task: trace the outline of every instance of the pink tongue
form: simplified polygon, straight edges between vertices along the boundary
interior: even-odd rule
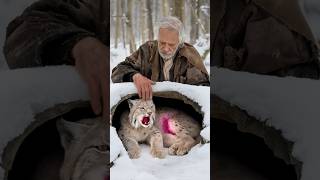
[[[143,117],[142,122],[144,125],[148,125],[150,120],[149,117]]]

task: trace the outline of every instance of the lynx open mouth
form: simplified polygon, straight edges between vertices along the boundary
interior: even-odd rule
[[[150,117],[148,116],[144,116],[142,119],[141,123],[146,126],[148,126],[150,123]]]

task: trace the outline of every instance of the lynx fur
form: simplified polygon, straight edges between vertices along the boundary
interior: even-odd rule
[[[190,116],[183,112],[172,108],[166,107],[157,108],[157,112],[152,100],[145,101],[141,100],[128,100],[130,112],[128,109],[120,116],[121,126],[118,132],[119,136],[128,152],[130,158],[139,158],[141,151],[138,143],[146,143],[150,145],[151,153],[152,157],[163,158],[166,156],[167,152],[165,148],[168,148],[168,153],[171,155],[183,155],[188,153],[193,146],[200,142],[200,133],[201,127],[198,121],[197,121]]]
[[[109,173],[109,169],[107,165],[109,155],[108,144],[107,138],[108,140],[109,133],[107,124],[103,121],[101,117],[96,118],[83,119],[77,122],[73,122],[62,119],[57,122],[57,128],[59,132],[62,145],[65,151],[64,161],[61,168],[60,173],[60,180],[81,180],[102,179],[108,177]]]

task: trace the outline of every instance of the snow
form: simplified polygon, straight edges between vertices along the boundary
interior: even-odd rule
[[[180,157],[178,156],[168,156],[164,159],[156,159],[152,157],[149,153],[150,149],[146,146],[142,146],[142,156],[138,159],[130,160],[128,156],[123,156],[116,160],[114,165],[111,169],[111,180],[121,180],[130,178],[132,180],[160,180],[164,179],[169,180],[187,180],[202,179],[200,180],[210,179],[210,147],[209,149],[210,144],[209,144],[195,146],[189,153],[188,155]]]
[[[0,71],[0,82],[1,86],[0,91],[0,115],[1,119],[0,124],[0,156],[2,155],[4,148],[10,140],[23,133],[24,129],[34,120],[34,115],[57,104],[80,100],[89,100],[85,85],[73,67],[63,66],[53,66],[51,67],[47,67],[27,69],[11,70]],[[0,177],[3,175],[0,171]]]
[[[201,56],[203,56],[206,50],[210,50],[210,34],[207,34],[201,37],[199,37],[194,45],[194,46],[197,50]],[[209,52],[203,61],[208,73],[210,74],[210,54]]]
[[[319,128],[320,124],[319,118],[320,114],[319,108],[320,90],[320,80],[300,79],[291,77],[283,78],[246,73],[247,72],[237,72],[228,70],[221,68],[211,68],[214,78],[215,94],[234,105],[246,110],[248,114],[255,117],[266,124],[282,131],[282,134],[285,138],[294,142],[293,151],[293,156],[303,162],[302,176],[301,180],[316,180],[320,179],[318,169],[320,166],[320,145],[318,137],[320,136]]]

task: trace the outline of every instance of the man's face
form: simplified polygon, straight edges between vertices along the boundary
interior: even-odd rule
[[[159,53],[163,59],[168,59],[172,58],[175,54],[178,48],[179,42],[179,34],[177,31],[165,28],[161,28],[159,29],[158,40],[158,47]]]

